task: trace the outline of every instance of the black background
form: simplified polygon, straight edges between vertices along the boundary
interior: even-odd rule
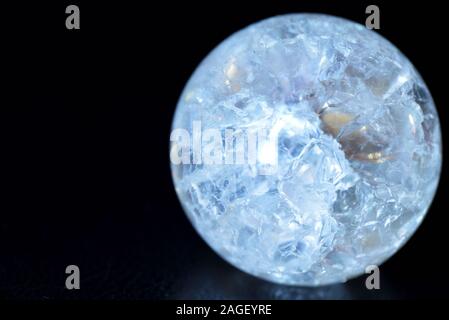
[[[352,280],[346,284],[313,289],[274,285],[240,272],[222,260],[199,238],[183,213],[172,186],[169,165],[168,143],[172,116],[182,88],[197,65],[207,53],[232,33],[256,21],[278,14],[297,12],[319,12],[341,16],[363,24],[366,18],[365,9],[371,2],[331,1],[218,1],[174,1],[117,2],[29,3],[1,6],[0,115],[0,297],[4,299],[313,299],[356,299],[439,298],[448,296],[449,270],[445,261],[448,250],[448,218],[444,196],[448,194],[448,173],[444,165],[438,193],[424,222],[407,245],[381,267],[381,291],[367,291],[364,286],[364,277]],[[435,100],[443,130],[443,139],[447,138],[447,53],[445,46],[447,23],[441,1],[427,1],[417,4],[403,1],[375,2],[381,11],[381,33],[407,55],[423,76]],[[68,4],[78,4],[81,11],[81,30],[66,30],[65,25],[65,9]],[[79,265],[81,272],[81,290],[65,290],[65,267],[70,264]]]

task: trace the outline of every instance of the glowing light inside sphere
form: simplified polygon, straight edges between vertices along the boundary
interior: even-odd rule
[[[191,138],[183,141],[172,139],[171,153],[192,145],[195,138],[194,122],[200,126],[203,146],[206,129],[218,129],[223,135],[213,142],[218,158],[226,156],[224,131],[229,130],[236,135],[245,132],[242,148],[250,148],[250,136],[263,129],[276,136],[277,148],[258,140],[256,161],[207,163],[196,153],[183,158],[192,162],[172,163],[172,174],[177,193],[187,215],[198,232],[215,251],[236,267],[253,275],[279,283],[312,286],[341,282],[364,273],[366,266],[381,263],[395,253],[417,229],[430,205],[437,187],[441,166],[441,140],[439,120],[432,98],[424,82],[409,60],[384,38],[360,25],[337,17],[311,14],[294,14],[271,18],[254,24],[230,36],[208,55],[190,78],[178,103],[172,129],[185,129]],[[230,153],[234,158],[242,150],[235,148]],[[202,150],[202,157],[211,150]]]

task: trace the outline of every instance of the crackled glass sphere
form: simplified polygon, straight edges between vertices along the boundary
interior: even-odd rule
[[[364,273],[368,265],[378,265],[394,254],[417,229],[430,205],[438,183],[441,165],[441,139],[438,115],[427,87],[409,60],[393,45],[378,34],[354,22],[331,16],[315,14],[293,14],[271,18],[254,24],[230,36],[209,54],[190,78],[180,98],[175,114],[171,139],[172,173],[176,191],[186,213],[197,231],[218,254],[238,268],[256,276],[279,283],[312,286],[341,282]]]

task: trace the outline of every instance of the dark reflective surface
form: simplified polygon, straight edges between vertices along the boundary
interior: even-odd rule
[[[402,296],[390,288],[387,277],[383,276],[382,281],[382,289],[376,292],[366,289],[364,276],[351,280],[347,283],[318,287],[305,287],[289,286],[272,283],[252,276],[238,270],[225,262],[219,257],[212,253],[207,253],[201,257],[196,257],[193,263],[187,266],[185,276],[179,278],[175,285],[177,289],[174,298],[179,299],[270,299],[301,300],[370,299],[400,298]]]

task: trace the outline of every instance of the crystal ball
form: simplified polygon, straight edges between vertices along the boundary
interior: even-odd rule
[[[442,162],[439,118],[429,90],[413,65],[392,43],[364,26],[341,18],[318,14],[292,14],[273,17],[253,24],[235,33],[218,45],[199,65],[182,92],[175,112],[170,139],[170,154],[172,174],[176,191],[184,210],[196,230],[212,249],[234,266],[252,275],[277,283],[307,286],[316,286],[342,282],[365,273],[365,267],[380,264],[397,252],[417,229],[429,208],[437,188]]]

